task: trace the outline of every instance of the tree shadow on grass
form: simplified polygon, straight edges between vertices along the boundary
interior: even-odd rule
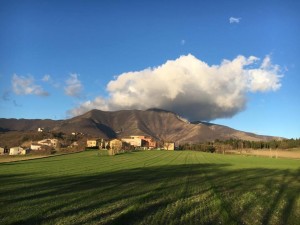
[[[2,184],[0,194],[1,205],[0,212],[0,224],[55,224],[59,223],[70,224],[214,224],[218,223],[227,224],[293,224],[299,221],[299,201],[300,185],[299,180],[300,170],[296,171],[269,169],[239,169],[231,170],[228,164],[187,164],[183,165],[155,166],[142,168],[128,169],[85,176],[71,176],[41,177],[33,178],[32,174],[14,174],[0,178]]]

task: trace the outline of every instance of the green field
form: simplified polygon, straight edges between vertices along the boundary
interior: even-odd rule
[[[186,151],[145,151],[129,153],[113,156],[99,155],[98,151],[86,151],[86,152],[40,159],[0,164],[0,224],[120,224],[252,224],[299,224],[300,218],[300,160],[278,159],[215,154]]]

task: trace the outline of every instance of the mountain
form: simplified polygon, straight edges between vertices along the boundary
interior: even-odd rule
[[[0,132],[11,131],[25,131],[36,130],[39,128],[43,127],[52,128],[59,125],[61,122],[62,124],[62,120],[56,120],[44,119],[46,120],[38,119],[1,119],[0,117]]]
[[[132,135],[143,135],[150,136],[158,140],[173,141],[179,143],[206,141],[211,141],[217,139],[221,140],[230,138],[256,141],[278,139],[277,137],[257,135],[252,133],[235,130],[229,127],[215,124],[198,121],[192,123],[182,118],[178,115],[169,111],[158,109],[150,109],[148,110],[124,110],[111,112],[98,110],[92,110],[82,115],[69,119],[64,120],[10,119],[0,119],[0,132],[11,131],[25,131],[36,130],[40,127],[43,127],[50,131],[67,133],[80,132],[90,136],[106,138],[124,137]]]

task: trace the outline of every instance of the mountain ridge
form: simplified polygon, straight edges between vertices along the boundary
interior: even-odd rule
[[[153,108],[146,110],[133,110],[103,111],[94,109],[81,115],[66,120],[36,119],[0,119],[0,131],[5,132],[10,130],[23,131],[36,130],[41,126],[52,132],[62,132],[66,133],[79,132],[95,137],[106,138],[120,138],[132,135],[141,135],[150,136],[157,140],[170,141],[184,143],[194,143],[204,141],[212,141],[218,139],[223,140],[232,138],[253,141],[266,141],[276,139],[280,139],[280,137],[276,137],[264,135],[258,135],[253,133],[236,130],[226,126],[200,121],[190,122],[177,114],[166,110]]]

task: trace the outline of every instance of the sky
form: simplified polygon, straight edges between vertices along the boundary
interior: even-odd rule
[[[158,108],[170,110],[191,121],[207,121],[254,133],[292,138],[300,138],[300,121],[299,117],[300,105],[300,46],[299,42],[300,30],[300,2],[295,0],[269,1],[205,1],[155,1],[121,1],[117,0],[89,1],[80,0],[66,1],[0,0],[0,118],[64,119],[79,115],[92,109],[113,111],[125,109],[139,109]]]

